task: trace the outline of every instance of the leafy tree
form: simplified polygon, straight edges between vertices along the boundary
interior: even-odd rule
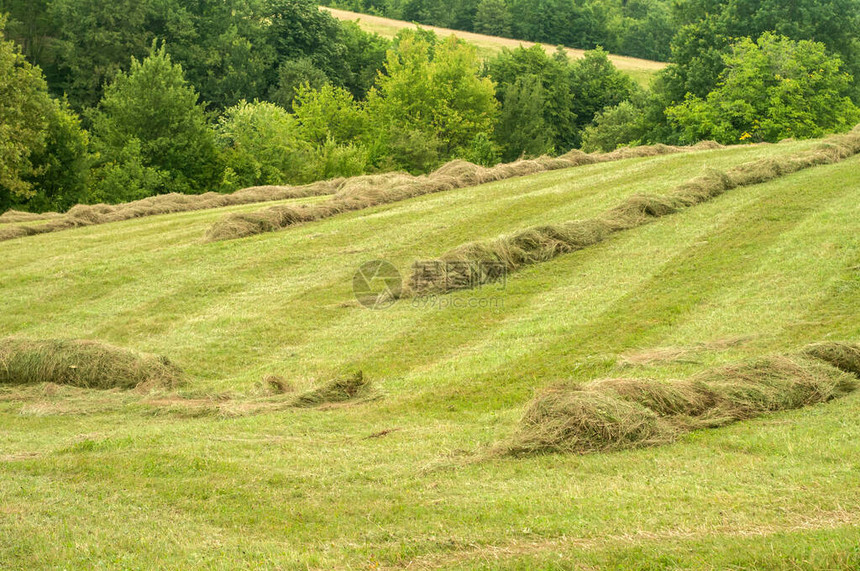
[[[101,96],[104,85],[128,63],[130,57],[144,57],[155,36],[146,27],[152,8],[152,0],[119,0],[108,2],[97,0],[52,0],[48,6],[48,14],[57,33],[54,43],[55,63],[46,68],[48,79],[54,93],[67,95],[73,106],[78,109],[95,105]]]
[[[441,0],[406,0],[403,7],[402,16],[407,21],[444,27],[450,27],[452,13],[448,4]]]
[[[34,194],[29,178],[36,173],[37,168],[33,163],[33,152],[44,149],[49,115],[51,111],[51,101],[47,93],[47,85],[39,70],[28,62],[14,43],[6,40],[3,34],[5,20],[0,15],[0,206],[7,207],[15,200],[27,198]]]
[[[282,63],[278,71],[278,86],[272,88],[269,100],[287,109],[292,109],[297,90],[304,84],[314,89],[318,89],[330,83],[324,72],[315,66],[310,58],[303,57],[295,60],[287,60]]]
[[[756,38],[768,30],[798,40],[811,40],[823,42],[829,51],[839,55],[856,78],[860,68],[860,43],[857,38],[860,27],[860,0],[795,0],[787,3],[780,0],[687,0],[675,4],[675,19],[681,26],[673,42],[672,60],[679,69],[674,74],[681,84],[676,86],[667,86],[674,92],[673,99],[680,102],[687,92],[702,98],[716,86],[717,79],[723,68],[722,55],[728,51],[733,38],[744,37]],[[855,83],[854,97],[860,96],[860,87]]]
[[[57,95],[66,94],[73,108],[80,110],[96,105],[103,93],[104,86],[120,71],[127,71],[131,58],[145,58],[153,39],[165,41],[173,60],[182,65],[188,79],[200,92],[209,105],[222,110],[242,99],[266,98],[277,87],[282,63],[307,59],[333,83],[345,87],[358,96],[363,97],[384,60],[386,42],[377,36],[364,33],[353,24],[342,24],[309,0],[221,0],[217,1],[147,0],[0,0],[0,12],[9,9],[13,14],[14,36],[45,71],[51,92]]]
[[[608,152],[625,145],[636,145],[641,143],[645,135],[643,111],[629,101],[624,101],[616,105],[596,114],[593,123],[585,128],[582,137],[582,149],[587,152],[601,151]]]
[[[513,36],[519,38],[539,42],[545,42],[580,48],[589,49],[609,43],[607,9],[599,3],[580,0],[509,0],[508,5],[512,18]]]
[[[20,45],[22,52],[29,62],[42,65],[50,61],[50,48],[51,38],[55,31],[47,12],[48,0],[0,0],[0,14],[7,14],[8,20],[6,24],[6,37],[15,41]]]
[[[52,100],[48,115],[44,146],[33,151],[32,162],[37,168],[30,179],[34,193],[23,206],[32,211],[64,211],[76,204],[86,202],[88,198],[88,184],[92,158],[89,152],[89,135],[81,126],[80,118],[69,106],[66,101]]]
[[[267,96],[271,87],[277,80],[276,74],[280,60],[274,46],[268,41],[266,21],[268,3],[264,0],[230,0],[187,2],[179,0],[149,0],[150,6],[144,26],[154,37],[164,40],[174,61],[181,64],[188,80],[197,89],[207,104],[220,109],[233,105],[243,99],[251,100]],[[125,68],[129,59],[127,55],[120,63]]]
[[[348,177],[363,174],[368,169],[369,152],[362,146],[350,143],[344,144],[338,144],[330,140],[316,148],[313,160],[310,164],[310,173],[311,180],[322,180],[337,177]]]
[[[501,159],[498,147],[492,140],[488,134],[484,133],[478,133],[473,140],[469,150],[466,156],[468,160],[477,164],[485,166],[491,166],[499,163]]]
[[[346,48],[344,62],[351,73],[343,84],[357,99],[364,99],[375,81],[379,71],[383,68],[388,50],[391,46],[391,42],[377,34],[367,33],[360,29],[356,22],[342,22],[340,39]]]
[[[683,128],[684,139],[689,142],[710,137],[722,143],[735,143],[741,141],[777,141],[786,137],[810,138],[849,128],[860,119],[860,112],[847,95],[853,78],[841,70],[841,59],[827,55],[824,44],[808,41],[795,41],[767,32],[754,42],[747,37],[733,45],[731,54],[725,57],[726,70],[720,76],[719,87],[703,98],[690,95],[683,103],[667,110],[667,114]]]
[[[576,117],[575,123],[578,128],[582,128],[593,120],[595,114],[607,107],[616,105],[622,101],[629,99],[637,91],[637,86],[629,76],[617,70],[609,60],[606,52],[599,48],[595,50],[586,52],[583,58],[575,61],[571,65],[570,81],[573,98],[572,109]]]
[[[364,110],[347,90],[329,85],[324,86],[320,89],[312,89],[308,84],[297,89],[295,112],[302,138],[316,145],[322,145],[331,140],[336,144],[343,144],[361,140],[366,136],[369,126],[369,118]]]
[[[450,37],[438,44],[428,41],[425,35],[408,30],[401,33],[396,50],[389,51],[384,74],[380,74],[375,88],[370,91],[367,104],[370,116],[374,118],[381,139],[387,142],[390,149],[399,149],[392,153],[401,157],[399,165],[413,169],[425,169],[435,149],[443,157],[451,156],[455,151],[467,148],[478,133],[489,132],[495,119],[498,105],[494,97],[494,86],[489,79],[480,77],[477,57],[474,48]],[[414,154],[402,145],[421,148],[421,153]],[[416,141],[421,139],[425,142],[416,145]],[[416,156],[415,160],[407,159],[411,155]]]
[[[536,156],[553,151],[553,128],[545,121],[543,113],[546,106],[544,88],[539,77],[532,75],[526,75],[516,79],[515,83],[506,89],[500,117],[495,131],[496,137],[502,150],[501,156],[504,161],[512,161],[524,155]]]
[[[224,149],[224,159],[227,167],[225,178],[229,186],[246,186],[306,182],[308,175],[306,167],[311,154],[311,146],[300,139],[295,119],[284,109],[272,103],[264,102],[249,103],[241,101],[236,105],[227,109],[220,118],[217,128],[219,145]]]
[[[198,95],[185,80],[181,66],[173,63],[164,46],[157,48],[153,45],[150,55],[142,61],[133,59],[129,73],[120,73],[107,88],[98,108],[92,115],[94,146],[100,156],[99,180],[115,181],[126,165],[141,173],[137,194],[149,195],[170,192],[197,193],[212,189],[221,179],[222,171],[216,150],[214,132],[207,123],[203,106],[197,103]],[[100,197],[108,201],[123,198],[115,195],[116,186],[99,188]]]
[[[504,0],[481,0],[477,7],[474,22],[474,31],[480,33],[497,36],[510,37],[512,32],[511,17]]]
[[[486,64],[486,72],[497,84],[496,97],[503,105],[503,112],[506,116],[506,120],[512,120],[517,117],[533,125],[538,121],[548,129],[536,144],[541,149],[567,150],[574,146],[577,133],[576,116],[574,110],[574,97],[571,91],[570,70],[570,63],[563,51],[558,51],[551,57],[539,45],[527,49],[522,47],[512,50],[504,49],[501,53]],[[542,117],[525,115],[511,107],[511,103],[507,103],[507,92],[516,86],[518,80],[530,77],[537,78],[542,88],[540,96],[544,101],[540,109],[531,108]],[[515,134],[515,125],[510,123],[510,127],[498,126],[503,131],[498,133],[496,139],[505,150],[502,155],[509,158],[513,152],[517,157],[524,149],[515,150],[519,143],[510,146],[506,143],[507,133]],[[524,95],[522,84],[518,89],[517,98],[534,102],[533,97]],[[547,137],[550,144],[543,145]]]
[[[662,61],[667,61],[671,54],[671,41],[676,30],[672,20],[670,5],[662,0],[628,0],[622,4],[621,10],[611,15],[609,35],[611,42],[605,46],[615,53]]]

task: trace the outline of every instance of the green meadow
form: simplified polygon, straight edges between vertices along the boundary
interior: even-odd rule
[[[495,569],[858,568],[860,558],[860,392],[795,410],[775,412],[717,429],[693,431],[666,445],[603,453],[502,456],[489,451],[514,435],[527,404],[546,387],[617,377],[680,379],[720,366],[799,350],[811,342],[860,340],[860,156],[728,191],[715,199],[612,236],[603,242],[511,273],[503,282],[429,298],[402,298],[386,309],[367,310],[353,296],[353,275],[367,260],[388,260],[407,278],[415,261],[431,260],[466,242],[487,240],[532,226],[594,217],[636,193],[661,195],[704,172],[812,149],[817,140],[690,152],[587,165],[422,196],[241,239],[206,243],[204,234],[227,213],[259,210],[259,204],[147,217],[0,242],[0,338],[87,339],[170,358],[186,375],[181,386],[99,390],[45,382],[0,385],[0,568],[63,568]],[[360,398],[306,408],[292,406],[294,396],[360,371],[370,385]]]

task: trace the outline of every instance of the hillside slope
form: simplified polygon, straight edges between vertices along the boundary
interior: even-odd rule
[[[492,56],[498,53],[504,48],[513,49],[519,46],[529,47],[534,46],[535,42],[486,35],[472,32],[422,25],[421,28],[431,30],[441,37],[453,35],[476,46],[481,54],[486,57]],[[392,38],[402,29],[416,27],[413,23],[322,6],[319,9],[329,11],[336,19],[348,21],[357,21],[360,27],[366,31],[376,33],[387,38]],[[642,86],[647,87],[654,74],[667,65],[666,63],[619,55],[609,55],[609,59],[620,70],[628,74]],[[570,48],[563,48],[571,59],[578,59],[583,57],[585,50]],[[555,46],[544,44],[547,50],[554,50]]]
[[[522,269],[501,284],[368,310],[352,294],[353,275],[366,260],[386,259],[405,276],[415,261],[431,259],[467,241],[488,239],[526,227],[594,216],[634,193],[661,194],[704,171],[813,148],[817,141],[721,149],[595,164],[428,195],[238,240],[207,243],[201,237],[226,212],[252,209],[255,205],[173,214],[0,242],[0,337],[85,338],[166,356],[189,374],[185,388],[152,392],[98,391],[47,384],[0,388],[0,498],[0,563],[5,567],[89,567],[100,561],[112,567],[230,567],[559,568],[650,563],[655,567],[787,566],[844,568],[860,564],[855,546],[860,538],[860,394],[719,429],[693,432],[672,445],[607,454],[486,458],[483,451],[510,436],[534,392],[558,382],[579,383],[603,377],[681,378],[718,365],[789,351],[822,340],[860,341],[860,156],[727,192],[711,201],[613,236],[600,244]],[[373,387],[368,399],[316,409],[284,408],[290,387],[298,393],[359,370]]]

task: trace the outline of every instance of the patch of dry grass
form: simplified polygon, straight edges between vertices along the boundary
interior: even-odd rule
[[[61,217],[62,214],[56,212],[34,213],[21,211],[10,209],[0,215],[0,224],[9,223],[17,223],[39,221]]]
[[[856,388],[860,346],[832,343],[808,347],[801,355],[768,357],[750,362],[711,369],[687,379],[668,381],[623,378],[597,380],[582,385],[553,387],[539,394],[527,408],[518,431],[510,441],[497,448],[496,452],[515,456],[550,452],[587,453],[669,443],[688,431],[722,426],[769,412],[795,409],[844,396]]]
[[[331,403],[338,403],[353,400],[367,395],[370,390],[370,384],[361,371],[352,375],[332,380],[318,387],[298,395],[290,405],[301,408],[314,407]]]
[[[182,371],[165,357],[142,353],[94,341],[84,340],[33,340],[14,338],[0,339],[0,384],[23,385],[42,383],[54,383],[58,385],[69,385],[84,388],[106,389],[119,388],[123,389],[165,387],[177,386],[182,380]]]

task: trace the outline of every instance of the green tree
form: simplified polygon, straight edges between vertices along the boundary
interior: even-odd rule
[[[152,9],[152,0],[119,0],[108,2],[97,0],[52,0],[48,7],[48,13],[57,36],[54,41],[55,63],[45,69],[54,94],[66,94],[74,107],[79,110],[96,105],[101,96],[104,85],[126,66],[131,57],[144,57],[155,35],[146,28]]]
[[[272,103],[240,101],[237,105],[227,109],[220,118],[217,130],[219,143],[223,150],[226,165],[225,180],[229,190],[247,186],[306,182],[308,178],[307,164],[311,156],[311,146],[300,139],[295,119],[284,109]]]
[[[516,79],[515,83],[506,89],[499,119],[495,131],[495,136],[501,148],[501,158],[505,161],[511,161],[523,156],[536,156],[553,151],[554,129],[545,121],[543,113],[546,106],[544,87],[539,78],[533,75],[526,75]]]
[[[368,135],[369,121],[367,113],[348,91],[342,88],[326,85],[319,89],[313,89],[307,85],[303,85],[297,91],[295,109],[295,116],[299,123],[301,138],[316,145],[322,145],[329,141],[339,144],[358,142]]]
[[[808,138],[820,136],[828,132],[846,130],[860,120],[860,112],[847,95],[853,78],[841,70],[841,59],[828,55],[824,44],[810,41],[796,41],[767,32],[754,42],[747,37],[733,45],[731,53],[725,57],[726,70],[720,75],[719,86],[704,98],[689,96],[683,103],[667,109],[667,115],[683,129],[684,139],[689,142],[709,138],[724,143],[736,143],[740,141],[777,141],[786,137]]]
[[[511,16],[505,3],[504,0],[481,0],[477,7],[474,23],[474,31],[480,33],[496,36],[510,37],[512,32],[511,21]]]
[[[277,86],[272,88],[269,99],[273,102],[287,109],[292,109],[297,90],[301,85],[307,85],[314,89],[318,89],[330,83],[325,73],[315,65],[310,58],[303,57],[295,60],[286,60],[281,63],[278,72],[278,81]]]
[[[22,206],[33,211],[64,211],[74,205],[88,201],[88,184],[92,158],[89,152],[89,135],[81,126],[80,118],[70,107],[66,101],[52,100],[48,115],[44,146],[33,151],[32,161],[36,168],[30,179],[34,193]]]
[[[599,45],[609,44],[608,27],[608,7],[597,2],[588,2],[581,0],[508,0],[508,8],[511,14],[514,37],[539,42],[544,42],[585,49],[592,49]]]
[[[396,50],[389,51],[384,74],[380,74],[375,88],[371,90],[367,103],[369,114],[373,119],[381,138],[387,145],[392,155],[401,157],[399,164],[405,168],[426,169],[435,149],[440,158],[446,158],[469,147],[476,135],[491,130],[498,111],[491,79],[480,77],[477,56],[474,48],[450,37],[435,45],[425,34],[407,31],[401,33]],[[416,155],[408,147],[421,150]],[[414,160],[406,158],[412,153]]]
[[[630,77],[616,69],[609,59],[606,52],[599,48],[585,53],[584,57],[572,63],[570,76],[571,90],[573,97],[572,109],[576,117],[576,124],[578,128],[582,128],[593,120],[595,114],[601,111],[606,107],[613,106],[633,96],[637,89],[636,85]]]
[[[140,184],[135,184],[136,194],[150,195],[171,192],[197,193],[210,190],[221,181],[222,170],[216,149],[214,132],[207,123],[206,116],[195,91],[185,80],[181,66],[173,63],[163,45],[159,48],[153,47],[149,56],[142,61],[133,59],[129,73],[120,73],[107,88],[97,110],[92,113],[94,144],[100,159],[98,181],[105,182],[98,189],[99,199],[112,201],[128,198],[127,193],[107,183],[118,179],[126,163],[141,173]]]
[[[680,84],[667,86],[672,90],[674,102],[680,101],[689,92],[696,96],[703,97],[716,86],[717,80],[723,69],[722,55],[728,52],[733,38],[746,37],[756,38],[768,30],[798,40],[812,40],[824,43],[829,51],[840,56],[856,79],[860,69],[860,42],[857,37],[860,26],[860,0],[794,0],[790,3],[779,0],[686,0],[675,4],[675,18],[681,27],[673,40],[671,60],[679,69],[673,74]],[[855,81],[853,94],[860,97],[860,87]]]
[[[51,104],[47,91],[47,85],[38,68],[27,62],[17,45],[5,39],[4,33],[5,19],[0,15],[0,207],[8,208],[12,201],[32,196],[33,192],[28,178],[34,173],[35,168],[32,161],[33,152],[45,147],[45,136]]]
[[[578,130],[574,108],[574,97],[571,91],[570,63],[563,51],[558,51],[552,56],[548,55],[540,45],[527,48],[519,47],[513,50],[504,49],[499,55],[487,62],[486,73],[497,83],[496,97],[502,103],[506,121],[518,118],[532,125],[538,122],[546,127],[546,133],[538,140],[536,149],[553,148],[566,151],[574,146]],[[534,107],[534,98],[524,94],[522,85],[515,87],[520,80],[530,81],[529,77],[538,79],[542,89],[539,96],[544,101],[540,108]],[[505,150],[504,155],[509,158],[513,152],[517,157],[525,148],[517,150],[518,143],[511,146],[505,142],[509,134],[516,136],[516,125],[510,122],[496,137],[500,144]],[[530,102],[530,114],[526,115],[515,109],[507,102],[508,92],[514,88],[518,91],[517,98]],[[549,145],[542,145],[546,136],[549,140]],[[531,87],[532,93],[537,88]]]
[[[608,152],[625,145],[636,145],[641,143],[645,135],[643,111],[629,101],[624,101],[616,105],[596,114],[593,123],[584,129],[582,139],[582,150],[589,152],[601,151]]]
[[[50,60],[51,49],[50,51],[51,38],[55,31],[47,10],[49,0],[0,0],[0,14],[7,14],[6,37],[15,41],[20,45],[22,52],[29,62],[42,66]]]

